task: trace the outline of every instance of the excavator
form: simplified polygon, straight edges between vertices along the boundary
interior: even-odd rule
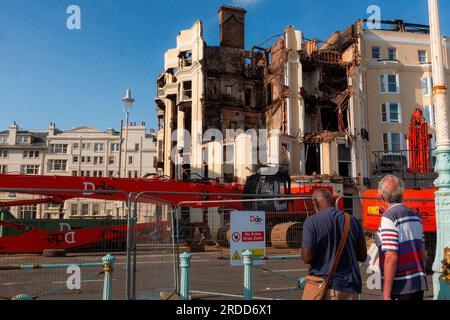
[[[427,265],[429,270],[434,259],[436,247],[436,224],[435,193],[436,189],[433,185],[433,181],[437,176],[432,168],[434,160],[431,153],[429,127],[420,109],[416,108],[412,113],[407,137],[408,143],[408,161],[405,159],[401,160],[402,155],[389,155],[379,163],[377,172],[380,175],[374,179],[375,184],[387,173],[393,174],[404,180],[406,185],[406,189],[404,195],[404,204],[416,211],[421,215],[425,234],[425,243],[427,254]],[[372,233],[377,231],[380,225],[382,215],[387,205],[379,198],[377,189],[369,189],[363,193],[362,197],[363,219],[363,226],[365,230]]]
[[[0,192],[32,195],[40,198],[30,200],[0,201],[0,208],[46,203],[59,204],[62,210],[64,201],[79,198],[108,200],[125,202],[143,192],[150,192],[145,196],[140,198],[139,203],[167,204],[178,207],[184,201],[183,207],[192,208],[225,207],[231,210],[254,210],[266,212],[267,239],[274,244],[281,241],[281,246],[300,246],[301,235],[298,231],[300,225],[314,210],[310,197],[316,188],[326,188],[332,191],[331,187],[318,184],[298,187],[293,192],[289,175],[281,172],[274,175],[256,174],[248,177],[245,185],[235,183],[224,184],[213,181],[178,181],[152,175],[143,179],[130,179],[107,177],[36,176],[12,174],[0,174]],[[25,226],[20,220],[0,219],[0,229],[14,229],[16,234],[0,237],[0,254],[32,253],[39,254],[46,250],[61,249],[68,251],[90,250],[105,242],[126,243],[127,235],[127,223],[118,221],[112,225],[99,227],[93,219],[92,225],[78,228],[61,228],[57,230],[49,230],[39,226],[39,219]],[[184,240],[193,251],[204,251],[204,237],[200,240],[194,234],[200,230],[208,230],[207,224],[188,223],[183,226],[189,231],[184,233]],[[137,223],[137,236],[144,236],[165,228],[170,228],[168,220],[149,223]],[[261,199],[278,197],[287,196],[276,201],[270,200],[265,201]],[[241,199],[260,198],[259,202],[248,202]],[[344,203],[335,196],[338,206],[342,209]],[[218,231],[218,242],[225,241],[220,235]],[[291,200],[285,198],[290,196],[300,196]],[[218,203],[224,200],[234,200],[224,203]],[[171,233],[163,232],[169,238]],[[60,222],[61,226],[68,225]]]

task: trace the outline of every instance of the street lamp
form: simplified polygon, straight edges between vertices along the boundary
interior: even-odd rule
[[[125,97],[122,98],[123,105],[123,109],[126,115],[126,128],[125,139],[125,143],[124,162],[125,160],[124,167],[124,173],[123,177],[126,177],[128,159],[127,158],[128,138],[129,117],[129,115],[132,110],[132,106],[135,101],[132,97],[131,94],[131,90],[127,88]]]
[[[433,182],[438,189],[435,194],[437,233],[436,255],[433,267],[433,277],[434,299],[445,300],[450,299],[450,283],[444,280],[442,276],[442,262],[444,258],[444,248],[450,248],[450,144],[449,113],[447,107],[447,90],[445,78],[442,44],[443,40],[441,36],[438,4],[438,0],[428,0],[429,12],[430,36],[432,62],[433,84],[433,99],[436,115],[436,149],[435,154],[437,159],[436,166],[436,171],[439,177]]]

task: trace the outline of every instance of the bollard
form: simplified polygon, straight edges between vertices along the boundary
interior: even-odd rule
[[[181,277],[180,294],[181,300],[189,300],[189,274],[190,262],[192,255],[189,253],[185,252],[185,253],[180,254],[180,259]]]
[[[298,279],[298,283],[299,289],[304,290],[306,286],[306,277],[302,277]]]
[[[103,299],[104,300],[112,300],[112,287],[113,277],[112,279],[113,266],[116,259],[115,257],[109,254],[102,258],[104,275]]]
[[[33,299],[30,295],[24,294],[20,294],[11,299],[14,300],[33,300]]]
[[[249,250],[246,250],[243,254],[244,276],[244,300],[252,300],[253,295],[252,288],[252,268],[253,262],[252,255],[253,257],[253,252]]]

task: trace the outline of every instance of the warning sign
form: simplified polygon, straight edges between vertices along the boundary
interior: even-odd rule
[[[241,256],[239,255],[238,251],[235,251],[235,252],[232,257],[232,260],[242,260]]]
[[[252,251],[254,256],[261,257],[265,256],[265,212],[241,211],[235,211],[231,213],[230,230],[231,237],[230,246],[230,264],[233,266],[242,266],[243,262],[243,257],[242,253],[248,250]],[[254,260],[253,264],[260,265],[265,263],[263,260]]]

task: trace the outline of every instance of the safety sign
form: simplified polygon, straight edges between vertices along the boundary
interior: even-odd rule
[[[249,250],[253,252],[253,256],[260,257],[264,257],[266,248],[265,237],[266,239],[265,220],[265,212],[245,211],[232,211],[230,219],[230,262],[231,266],[243,266],[243,252]],[[252,262],[256,265],[261,265],[265,264],[265,260],[255,260]]]

